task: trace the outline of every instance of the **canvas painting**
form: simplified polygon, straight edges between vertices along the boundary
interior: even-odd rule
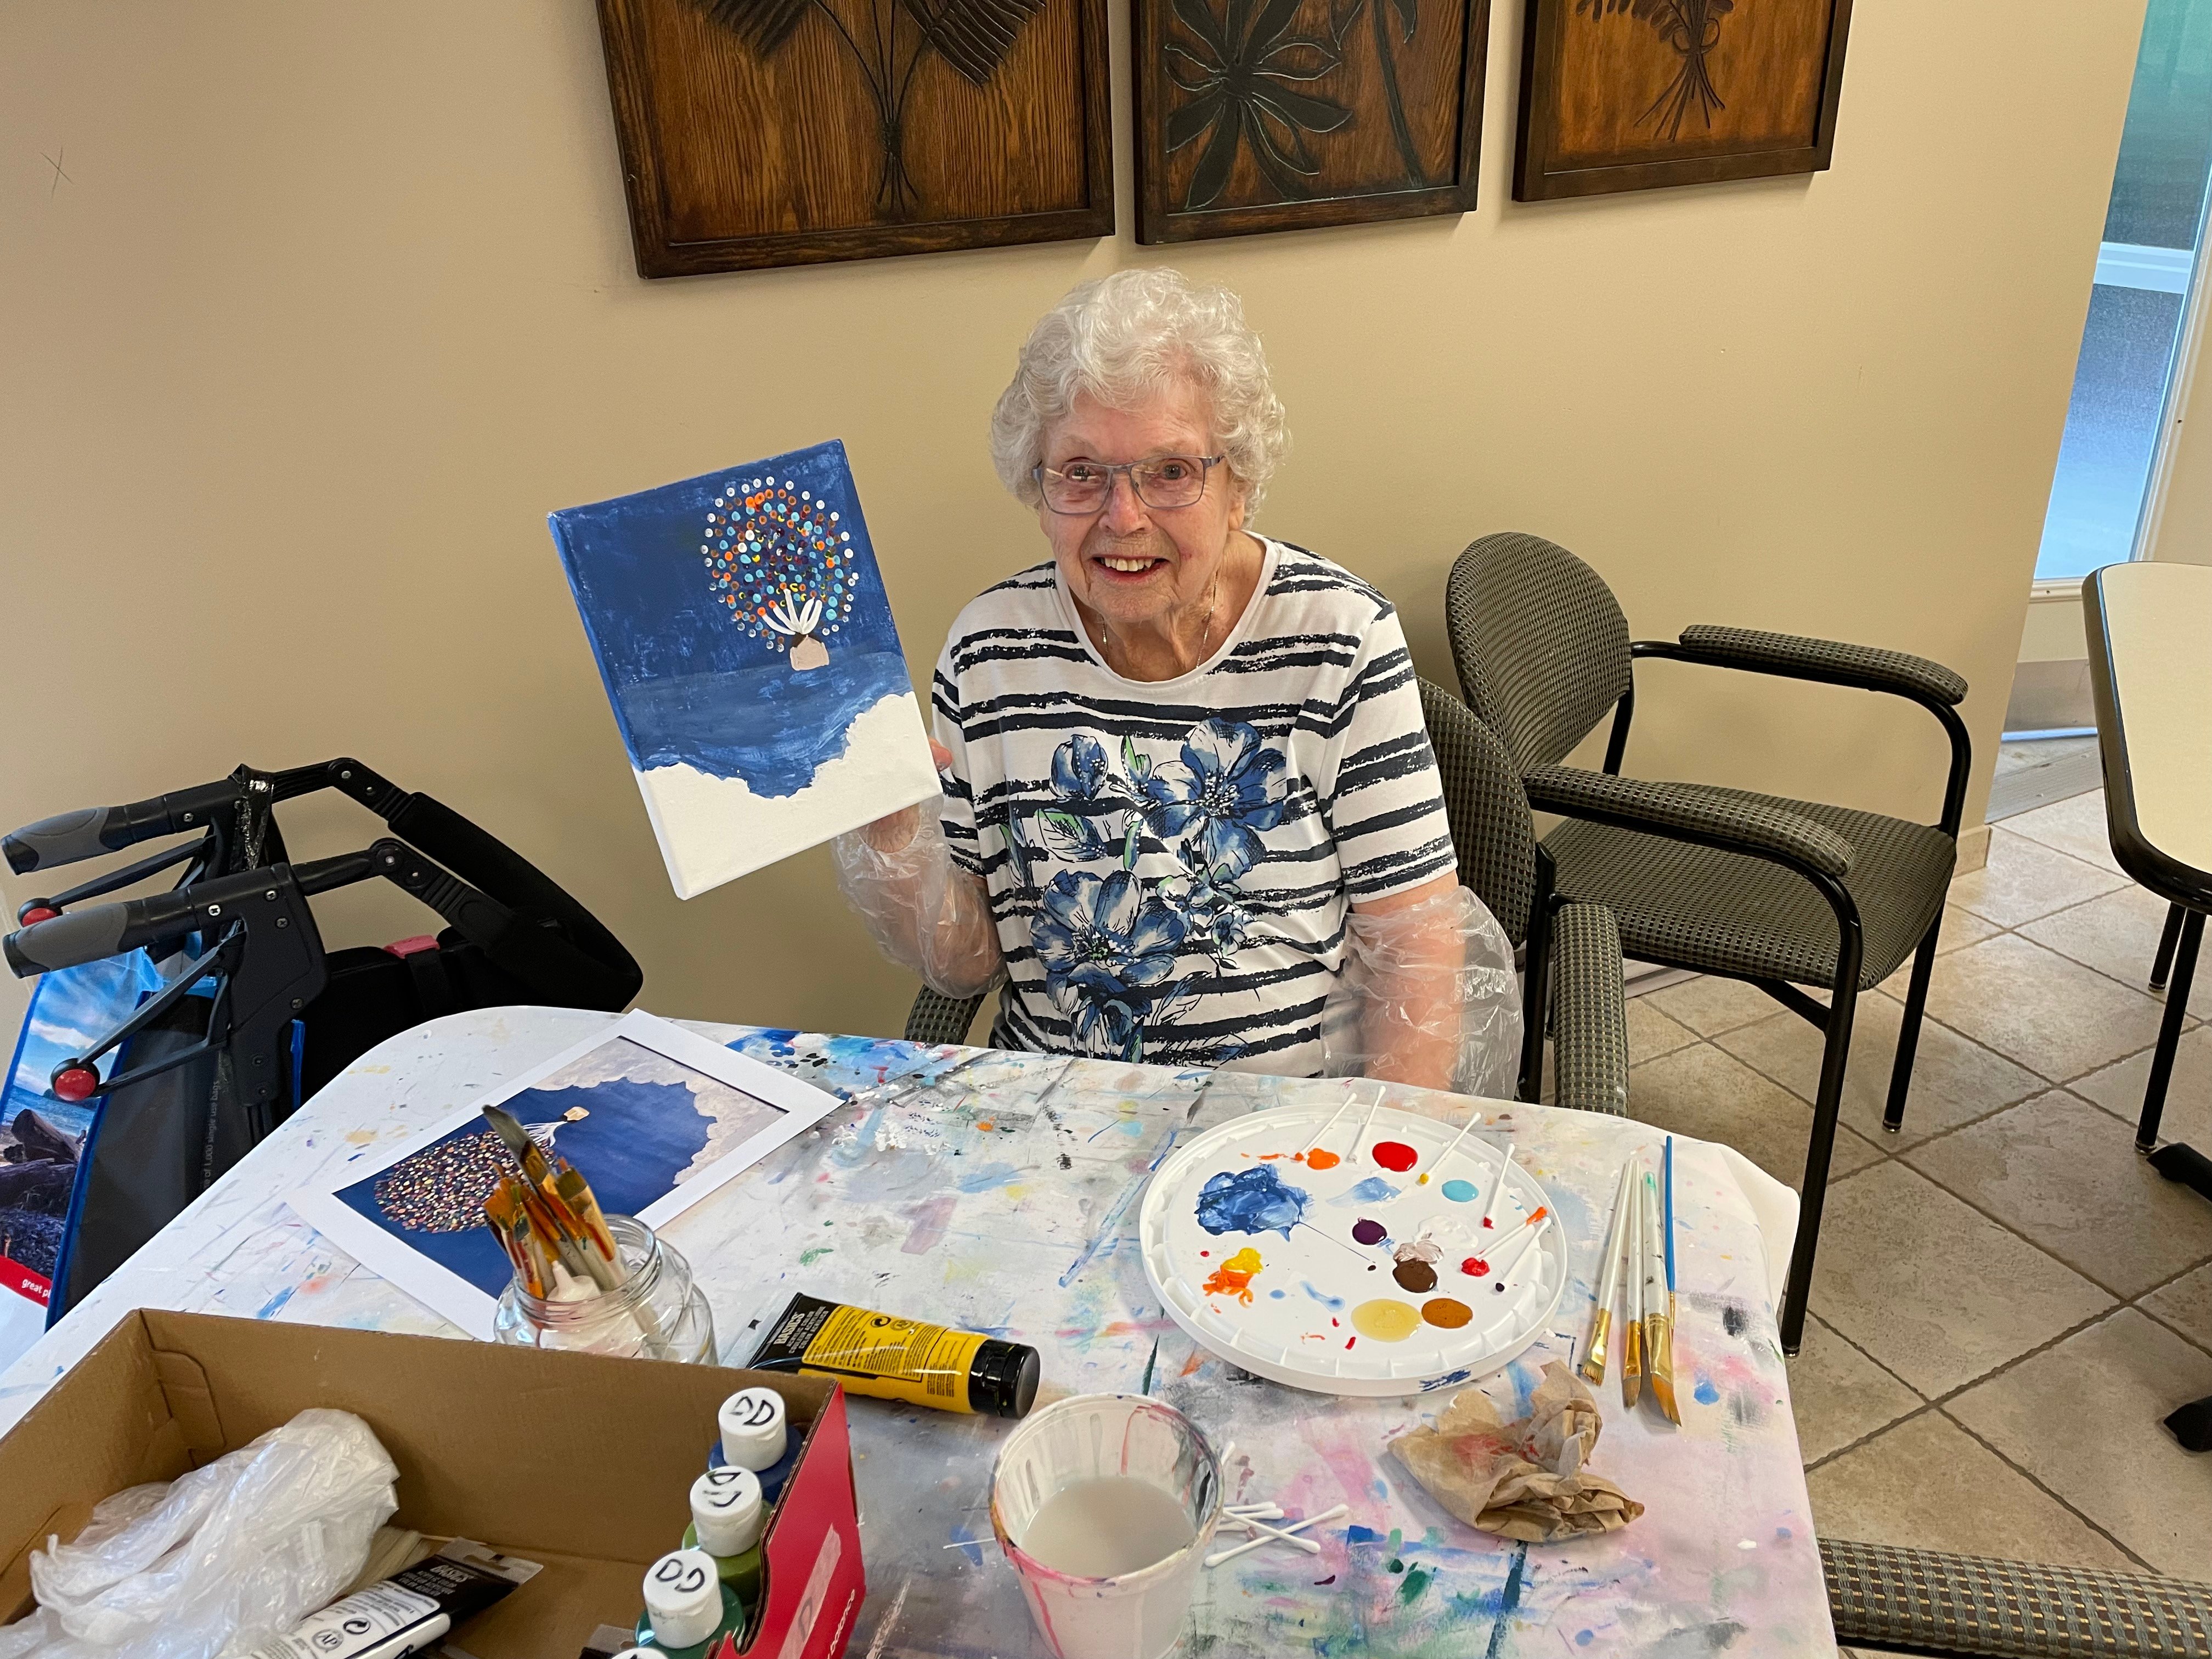
[[[496,1135],[482,1115],[483,1106],[497,1103],[520,1119],[542,1149],[566,1158],[586,1178],[606,1213],[630,1215],[656,1228],[690,1208],[834,1109],[837,1098],[652,1016],[635,1012],[438,1125],[424,1142],[341,1166],[331,1189],[294,1194],[291,1207],[366,1266],[476,1335],[489,1337],[494,1304],[512,1277],[508,1257],[483,1218],[483,1204],[507,1164]]]
[[[921,717],[842,442],[832,442],[550,516],[553,532],[674,888],[685,899],[938,793]]]

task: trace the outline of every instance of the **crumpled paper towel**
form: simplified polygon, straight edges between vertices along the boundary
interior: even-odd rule
[[[1645,1507],[1585,1467],[1601,1432],[1600,1413],[1589,1392],[1563,1363],[1548,1362],[1532,1398],[1530,1417],[1502,1425],[1494,1404],[1480,1389],[1463,1389],[1441,1412],[1435,1428],[1419,1428],[1390,1442],[1390,1448],[1420,1485],[1454,1516],[1482,1532],[1532,1542],[1614,1531],[1638,1517]]]

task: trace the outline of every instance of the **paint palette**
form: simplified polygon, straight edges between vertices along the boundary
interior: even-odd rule
[[[1147,1277],[1176,1324],[1203,1346],[1244,1370],[1290,1386],[1340,1395],[1387,1396],[1415,1393],[1439,1378],[1480,1376],[1507,1363],[1547,1328],[1567,1278],[1565,1236],[1558,1224],[1540,1224],[1550,1201],[1541,1186],[1516,1164],[1484,1229],[1504,1150],[1477,1134],[1453,1142],[1458,1127],[1395,1109],[1345,1115],[1316,1146],[1334,1109],[1326,1104],[1256,1112],[1217,1127],[1173,1153],[1152,1178],[1142,1204],[1138,1231]]]

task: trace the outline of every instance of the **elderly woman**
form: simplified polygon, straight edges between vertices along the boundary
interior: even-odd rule
[[[1079,286],[1036,325],[992,419],[994,462],[1007,489],[1036,510],[1052,557],[985,591],[957,619],[933,677],[942,807],[906,809],[837,842],[841,882],[889,952],[945,994],[970,996],[1006,977],[994,1045],[1299,1074],[1347,1072],[1510,1095],[1519,1021],[1508,946],[1489,914],[1462,888],[1411,662],[1394,609],[1375,589],[1325,558],[1249,530],[1288,437],[1261,348],[1231,293],[1142,268]]]

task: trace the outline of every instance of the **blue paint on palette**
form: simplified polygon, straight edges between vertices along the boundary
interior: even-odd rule
[[[634,768],[640,772],[682,763],[715,778],[742,778],[753,794],[786,798],[808,787],[820,766],[845,754],[853,722],[888,697],[911,695],[912,686],[842,442],[832,442],[550,516],[551,526]]]
[[[1309,1196],[1303,1189],[1285,1184],[1273,1166],[1261,1165],[1232,1172],[1222,1171],[1209,1178],[1201,1189],[1196,1206],[1196,1220],[1209,1233],[1279,1231],[1287,1240],[1292,1227],[1300,1222]]]
[[[1365,1178],[1328,1202],[1333,1207],[1361,1207],[1382,1202],[1398,1196],[1401,1189],[1378,1176]]]
[[[1709,1376],[1699,1375],[1692,1395],[1698,1403],[1710,1406],[1717,1403],[1721,1396],[1717,1387]]]
[[[1455,1178],[1443,1182],[1441,1189],[1442,1194],[1448,1200],[1456,1203],[1465,1203],[1472,1201],[1477,1194],[1477,1189],[1472,1182]]]
[[[1322,1291],[1310,1282],[1301,1280],[1302,1286],[1307,1295],[1314,1301],[1334,1310],[1341,1310],[1346,1304],[1346,1298]]]

